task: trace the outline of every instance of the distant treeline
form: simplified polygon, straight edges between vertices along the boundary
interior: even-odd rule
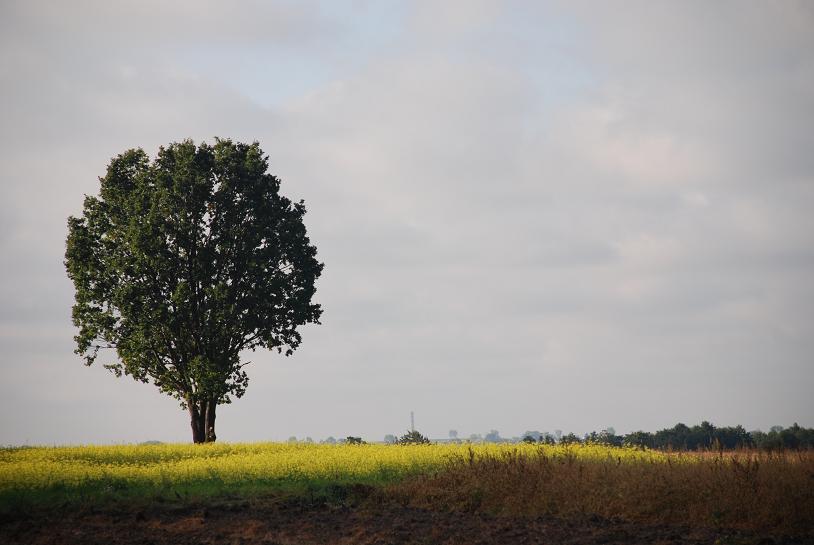
[[[545,433],[527,432],[522,440],[529,442],[558,443],[590,442],[620,446],[630,446],[660,449],[685,450],[709,450],[747,448],[757,448],[767,450],[792,449],[814,449],[814,429],[801,427],[796,423],[790,427],[774,426],[767,433],[759,430],[748,432],[740,425],[732,427],[717,427],[706,421],[698,425],[690,427],[681,422],[672,428],[660,430],[654,433],[642,431],[638,431],[623,435],[616,435],[612,428],[598,432],[592,432],[581,438],[573,434],[569,434],[558,437]]]

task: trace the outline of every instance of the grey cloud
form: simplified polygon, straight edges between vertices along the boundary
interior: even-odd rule
[[[314,5],[277,4],[232,12],[219,5],[189,15],[182,4],[150,28],[153,6],[139,3],[114,14],[106,4],[63,11],[22,3],[6,6],[1,72],[5,124],[0,130],[3,203],[3,277],[1,337],[3,382],[21,384],[0,412],[29,412],[30,428],[3,420],[0,442],[146,439],[147,425],[122,438],[109,418],[75,418],[73,436],[48,421],[33,402],[52,392],[49,408],[77,416],[104,405],[126,420],[131,409],[150,415],[159,438],[187,439],[183,414],[149,388],[85,368],[70,351],[70,287],[60,267],[66,215],[78,212],[82,193],[92,193],[108,159],[126,148],[140,146],[153,154],[158,145],[184,137],[260,140],[287,195],[307,200],[309,232],[327,266],[317,296],[325,306],[324,325],[306,330],[304,344],[292,359],[250,353],[252,382],[246,398],[223,410],[224,437],[238,439],[355,433],[374,439],[394,431],[411,408],[421,414],[422,430],[442,437],[451,426],[470,434],[495,427],[508,434],[545,426],[581,432],[610,424],[622,431],[699,420],[764,427],[811,415],[812,269],[811,96],[813,25],[807,5],[715,4],[630,4],[624,9],[569,4],[457,5],[410,4],[389,27],[403,29],[381,50],[327,53],[327,45],[349,31],[347,21]],[[246,55],[239,69],[274,70],[258,53],[274,47],[311,66],[339,64],[329,81],[310,79],[292,99],[259,105],[216,65],[188,61],[195,46]],[[313,409],[294,415],[282,409],[305,398]],[[252,416],[269,415],[260,426]]]
[[[184,1],[168,3],[155,0],[114,4],[98,0],[84,0],[70,4],[38,1],[12,1],[4,4],[5,23],[3,27],[6,32],[22,28],[42,39],[66,40],[69,47],[92,45],[114,47],[128,46],[148,49],[175,45],[240,43],[254,45],[265,43],[300,43],[318,38],[320,34],[337,30],[322,14],[316,2],[248,2],[241,4],[226,4],[213,1]]]

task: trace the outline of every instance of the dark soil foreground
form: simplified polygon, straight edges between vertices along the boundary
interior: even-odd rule
[[[9,545],[170,544],[254,544],[277,545],[346,544],[575,544],[698,544],[765,545],[785,543],[813,543],[813,539],[764,536],[722,530],[640,525],[628,522],[603,520],[595,517],[577,521],[552,518],[507,518],[475,513],[430,511],[406,507],[393,502],[365,502],[356,505],[323,503],[313,504],[268,498],[263,500],[212,503],[204,505],[166,506],[160,505],[143,509],[72,509],[61,513],[54,510],[4,516],[0,521],[0,543]]]

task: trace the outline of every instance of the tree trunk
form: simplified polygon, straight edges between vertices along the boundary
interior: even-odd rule
[[[211,398],[206,402],[205,420],[205,424],[204,428],[205,432],[205,442],[216,442],[215,427],[216,412],[217,402],[215,398]]]
[[[193,438],[193,443],[202,443],[206,441],[205,426],[205,413],[201,411],[197,403],[189,399],[187,403],[189,410],[191,421],[192,434]]]
[[[211,397],[207,399],[199,402],[188,400],[187,403],[190,415],[193,440],[193,443],[216,442],[215,425],[217,400]]]

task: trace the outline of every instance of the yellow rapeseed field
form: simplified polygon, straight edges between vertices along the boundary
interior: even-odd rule
[[[814,455],[810,452],[768,452],[751,451],[691,453],[673,453],[596,445],[545,445],[533,444],[329,445],[301,443],[196,444],[0,448],[0,515],[38,507],[95,504],[127,507],[147,502],[199,501],[206,498],[243,499],[270,494],[276,499],[281,495],[307,501],[344,501],[348,494],[372,490],[354,485],[373,485],[385,497],[420,508],[477,511],[509,515],[596,516],[654,523],[693,524],[796,533],[809,530],[814,511],[814,494],[809,487],[814,470]]]
[[[546,446],[519,444],[333,445],[298,443],[213,443],[200,445],[186,444],[12,448],[0,449],[0,495],[51,490],[69,493],[73,490],[179,489],[200,485],[228,489],[264,485],[291,485],[332,482],[341,483],[359,482],[371,484],[392,482],[409,475],[432,473],[456,459],[498,457],[511,453],[532,456],[573,456],[584,460],[659,461],[666,457],[662,453],[596,445],[576,446]]]

